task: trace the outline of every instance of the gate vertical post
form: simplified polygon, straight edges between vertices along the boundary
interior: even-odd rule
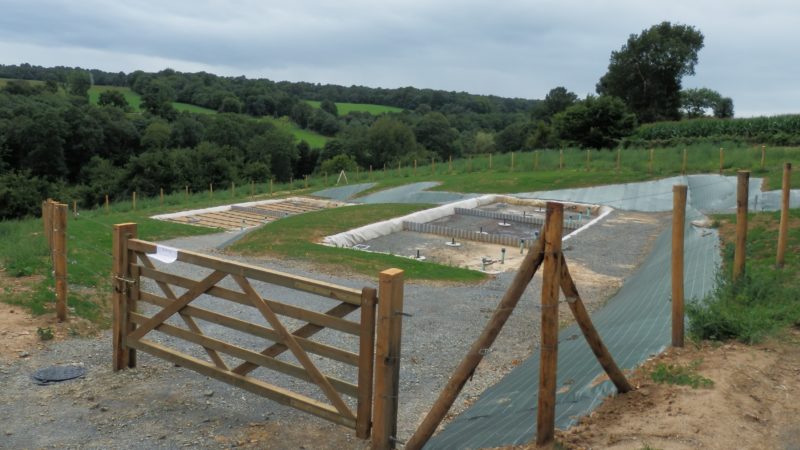
[[[372,438],[372,450],[381,450],[395,448],[396,440],[399,382],[399,374],[401,350],[401,334],[403,307],[403,280],[404,272],[399,269],[387,269],[380,273],[379,282],[378,325],[376,352],[374,420]]]
[[[127,347],[126,338],[133,325],[129,318],[130,309],[132,305],[130,293],[130,284],[131,278],[129,266],[130,260],[128,248],[128,239],[137,238],[137,226],[134,222],[113,225],[112,272],[114,289],[113,296],[113,320],[112,329],[113,351],[113,370],[117,371],[129,367],[135,367],[136,363],[135,350]]]
[[[356,434],[358,438],[364,439],[369,438],[372,420],[373,385],[375,350],[375,331],[377,294],[375,288],[363,288],[361,298],[360,338],[359,351],[357,411],[356,426]]]
[[[561,246],[563,226],[563,204],[549,201],[546,206],[546,221],[544,231],[544,247],[543,278],[541,308],[541,340],[536,443],[541,446],[552,442],[554,438],[556,385],[558,342],[558,311],[562,261]]]
[[[672,233],[672,269],[671,273],[672,295],[672,327],[672,347],[684,347],[684,244],[685,222],[685,211],[688,189],[686,185],[674,185],[673,190],[673,210]]]

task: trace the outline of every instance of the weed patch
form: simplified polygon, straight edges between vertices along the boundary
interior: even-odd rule
[[[701,388],[710,388],[714,385],[713,381],[697,373],[697,370],[702,361],[698,359],[685,366],[681,365],[673,364],[658,363],[651,373],[651,377],[654,382],[661,384],[666,384],[690,386],[694,389]]]

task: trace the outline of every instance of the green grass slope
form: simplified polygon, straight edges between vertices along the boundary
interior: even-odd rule
[[[390,106],[370,104],[352,103],[341,103],[337,102],[336,105],[339,115],[345,115],[351,112],[366,112],[375,115],[379,115],[385,113],[393,113],[402,112],[404,109]],[[306,102],[315,108],[320,108],[321,102],[318,101],[306,100]]]

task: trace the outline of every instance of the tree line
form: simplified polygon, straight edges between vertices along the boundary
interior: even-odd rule
[[[329,173],[432,159],[445,160],[472,153],[506,152],[559,147],[614,148],[644,123],[711,115],[726,118],[733,116],[733,101],[709,89],[682,90],[681,79],[693,73],[704,36],[693,27],[665,22],[631,36],[620,50],[612,52],[607,73],[598,81],[597,94],[582,99],[562,85],[554,88],[540,101],[411,88],[390,89],[283,82],[173,71],[118,73],[63,67],[45,68],[26,64],[0,67],[0,78],[15,78],[0,90],[0,218],[17,217],[34,212],[39,199],[61,191],[89,206],[99,203],[105,195],[127,195],[132,191],[153,196],[160,189],[208,189],[208,185],[271,179],[283,181],[320,171]],[[263,117],[286,117],[297,125],[330,137],[323,148],[315,149],[267,121]],[[104,91],[97,105],[90,104],[87,93],[93,83],[129,87],[141,96],[142,113],[135,113],[119,91]],[[335,102],[375,103],[403,108],[402,112],[376,115],[354,112],[339,115]],[[219,114],[197,114],[176,111],[175,101],[211,108]],[[306,100],[321,100],[320,108],[313,108]]]

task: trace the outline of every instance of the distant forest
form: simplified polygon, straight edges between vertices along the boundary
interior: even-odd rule
[[[673,145],[720,138],[798,144],[797,117],[752,126],[751,122],[719,119],[702,118],[708,107],[708,92],[689,91],[680,95],[688,101],[680,111],[676,102],[665,106],[661,116],[647,109],[641,117],[700,118],[642,126],[634,108],[620,98],[605,94],[581,99],[563,87],[554,87],[541,101],[407,87],[394,89],[329,85],[216,76],[208,73],[183,73],[168,69],[155,73],[136,71],[128,74],[66,67],[47,68],[23,64],[0,66],[0,220],[34,214],[40,201],[47,196],[77,199],[86,207],[99,204],[107,193],[114,199],[134,192],[153,196],[163,187],[168,193],[188,186],[195,191],[207,189],[209,185],[287,180],[314,173],[374,168],[434,159],[441,161],[465,155],[575,146],[600,149],[634,145]],[[401,108],[401,112],[339,114],[336,103],[363,103]],[[288,122],[328,138],[315,148],[279,124]],[[175,108],[181,104],[198,105],[205,114]],[[98,99],[90,100],[90,89],[97,95],[98,86],[114,86],[120,89],[101,89]],[[126,94],[136,95],[141,104],[133,109]],[[732,117],[732,101],[722,110],[722,117]],[[317,108],[308,101],[320,102]]]

